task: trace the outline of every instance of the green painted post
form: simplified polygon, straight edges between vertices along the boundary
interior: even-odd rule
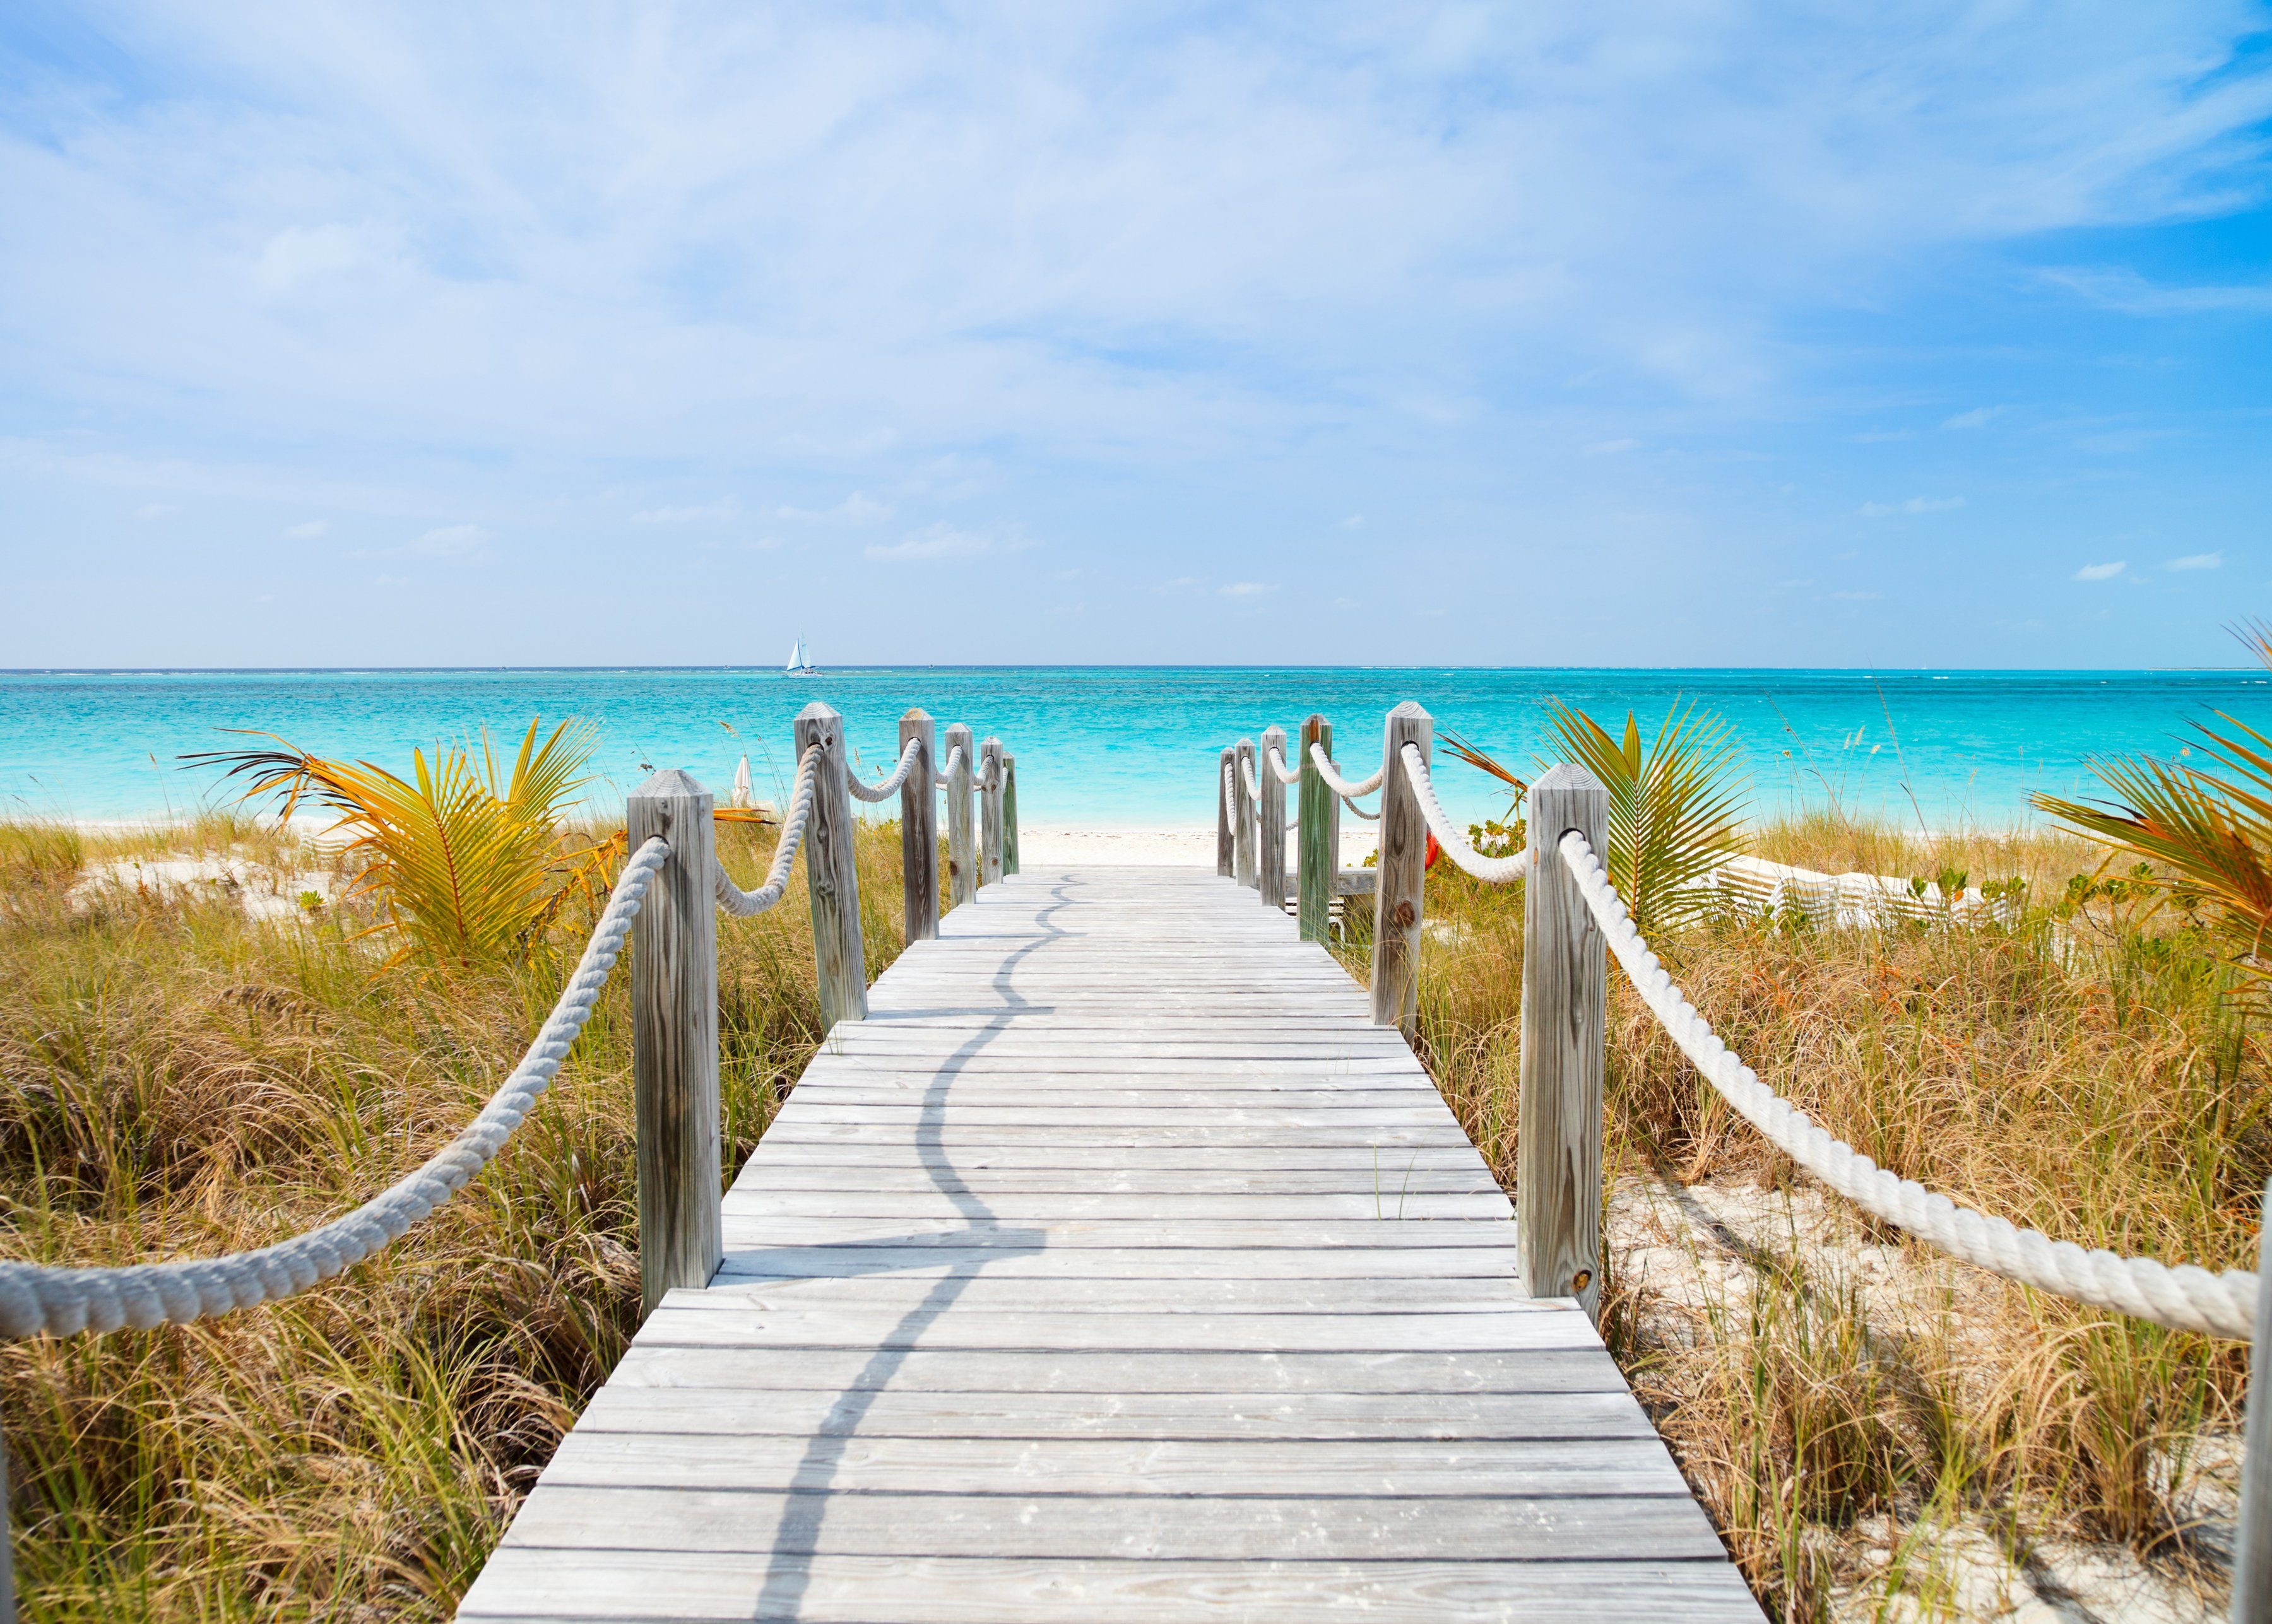
[[[1330,759],[1332,752],[1332,729],[1321,714],[1312,713],[1302,724],[1299,736],[1298,836],[1297,874],[1299,935],[1304,941],[1329,941],[1331,903],[1338,876],[1337,826],[1334,793],[1325,781],[1311,751],[1319,746]]]
[[[1019,833],[1014,756],[1005,755],[1003,758],[1004,782],[1002,818],[1003,827],[1002,871],[1005,876],[1020,873],[1019,849]]]

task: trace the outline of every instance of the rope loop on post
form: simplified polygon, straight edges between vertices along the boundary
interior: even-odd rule
[[[899,791],[912,770],[920,750],[919,742],[911,739],[904,748],[893,773],[876,785],[871,786],[848,767],[847,777],[848,789],[855,798],[871,804],[884,801]]]
[[[1798,1166],[1875,1217],[1901,1227],[1950,1255],[2028,1285],[2175,1329],[2251,1341],[2260,1287],[2257,1275],[2236,1270],[2220,1273],[2077,1246],[1962,1206],[1887,1170],[1821,1128],[1766,1084],[1715,1034],[1634,927],[1598,856],[1581,834],[1566,833],[1556,846],[1617,958],[1648,1009],[1693,1066],[1745,1119]]]
[[[472,1121],[437,1154],[370,1201],[336,1219],[274,1245],[219,1257],[119,1267],[76,1269],[0,1262],[0,1336],[68,1335],[187,1322],[296,1294],[381,1250],[450,1199],[492,1159],[550,1084],[583,1027],[616,962],[654,875],[671,853],[669,845],[658,836],[645,842],[625,864],[579,962],[523,1058]]]
[[[808,748],[801,757],[796,783],[782,822],[781,831],[766,881],[756,891],[742,891],[727,875],[721,862],[715,874],[714,892],[721,909],[730,915],[746,918],[763,913],[781,902],[810,817],[821,749],[816,745]]]
[[[1528,849],[1506,857],[1489,857],[1479,853],[1454,829],[1438,796],[1428,765],[1416,745],[1406,743],[1398,754],[1411,782],[1424,820],[1443,851],[1463,871],[1491,884],[1505,884],[1528,874],[1532,859]]]
[[[1302,778],[1299,768],[1289,768],[1281,751],[1274,745],[1265,753],[1265,758],[1271,771],[1281,784],[1289,786],[1297,786]]]
[[[1328,786],[1346,800],[1370,793],[1380,786],[1385,777],[1385,768],[1378,769],[1364,780],[1353,782],[1344,778],[1319,744],[1314,743],[1311,747],[1311,756]]]

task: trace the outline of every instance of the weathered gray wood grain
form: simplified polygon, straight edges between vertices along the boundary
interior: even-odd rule
[[[671,855],[652,881],[634,927],[632,973],[637,1179],[643,1313],[653,1309],[669,1289],[706,1284],[721,1259],[714,797],[688,774],[672,769],[654,775],[627,799],[627,835],[632,850],[658,835],[671,844]]]
[[[1522,1196],[1521,1239],[1527,1288],[1536,1296],[1575,1297],[1592,1315],[1599,1312],[1602,1276],[1600,1230],[1606,1004],[1606,942],[1557,848],[1564,832],[1577,830],[1598,853],[1608,850],[1606,792],[1590,772],[1580,766],[1560,764],[1543,774],[1530,787],[1528,829],[1533,867],[1527,884],[1520,1073],[1517,1182]]]
[[[901,831],[906,939],[910,942],[935,939],[938,933],[939,903],[937,815],[936,731],[932,718],[921,708],[907,711],[899,726],[901,752],[912,742],[917,747],[917,757],[901,789]]]

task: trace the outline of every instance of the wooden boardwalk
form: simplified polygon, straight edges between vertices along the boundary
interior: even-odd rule
[[[1759,1620],[1760,1615],[1588,1321],[1569,1303],[1528,1301],[1517,1285],[1509,1204],[1399,1035],[1368,1023],[1365,995],[1326,954],[1229,880],[1164,869],[1032,871],[986,889],[878,980],[868,1020],[838,1027],[726,1198],[726,1264],[709,1289],[671,1292],[560,1449],[460,1612],[461,1620]]]

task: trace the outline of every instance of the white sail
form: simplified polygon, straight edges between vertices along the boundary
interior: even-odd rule
[[[800,637],[794,643],[791,654],[784,668],[786,672],[794,673],[803,668],[805,664],[803,640]]]

